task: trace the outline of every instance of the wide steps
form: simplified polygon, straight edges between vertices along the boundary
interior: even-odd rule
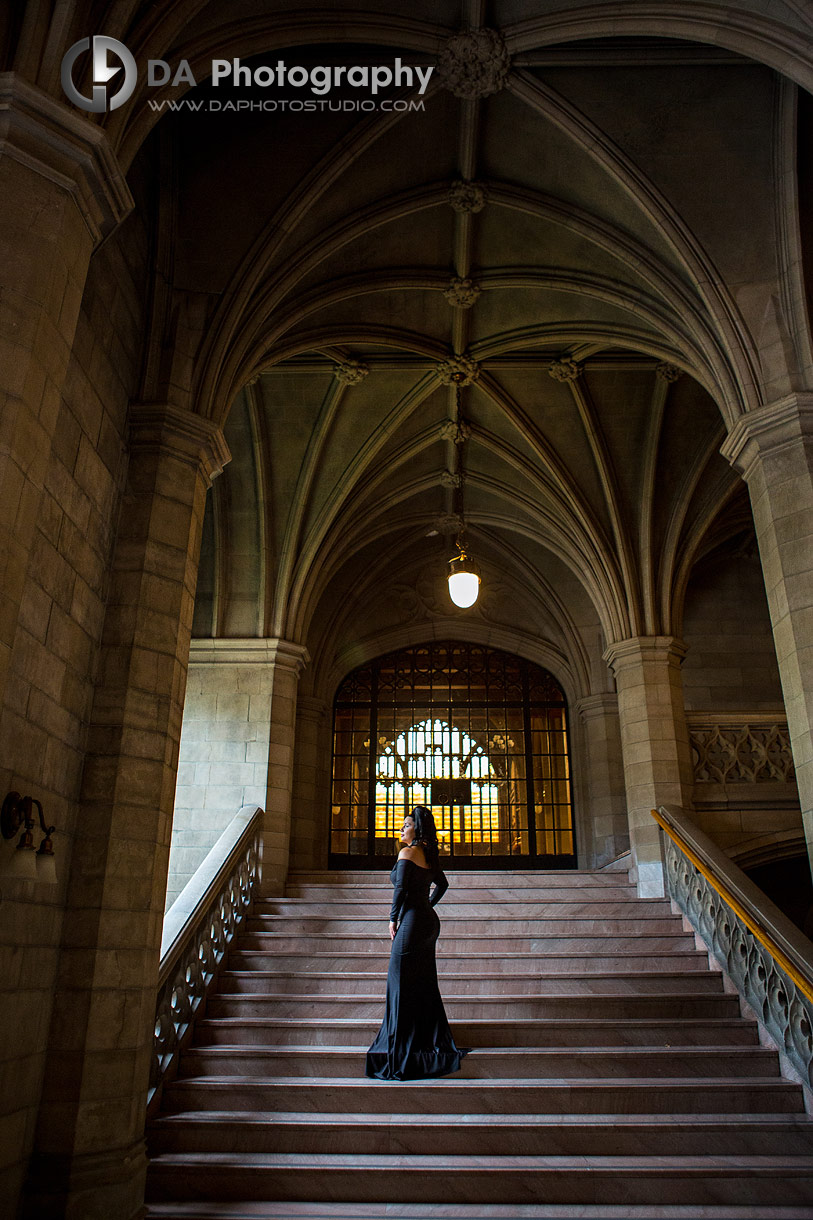
[[[455,1023],[453,1032],[457,1043],[465,1047],[527,1046],[578,1047],[587,1040],[592,1047],[725,1046],[757,1046],[758,1040],[755,1025],[741,1018],[709,1020],[634,1020],[583,1019],[578,1022],[553,1018],[545,1020],[469,1020]],[[352,1046],[367,1049],[380,1026],[376,1018],[360,1019],[335,1018],[328,1022],[318,1018],[290,1019],[240,1018],[203,1019],[196,1026],[196,1041],[199,1046],[238,1045]]]
[[[525,918],[509,918],[501,916],[468,918],[464,915],[443,919],[442,934],[445,942],[468,941],[498,942],[507,937],[522,939],[543,935],[563,935],[571,938],[581,936],[629,936],[645,930],[653,934],[666,934],[674,928],[674,918],[662,908],[638,917],[616,910],[570,914],[556,906],[549,914]],[[372,918],[350,918],[271,915],[248,918],[247,937],[259,934],[274,938],[311,937],[363,939],[387,935],[388,907]]]
[[[146,1209],[146,1220],[452,1220],[448,1204],[426,1203],[347,1203],[291,1201],[202,1201],[192,1203],[169,1201],[149,1204]],[[704,1205],[697,1206],[653,1204],[643,1208],[602,1204],[469,1204],[455,1203],[454,1220],[575,1220],[677,1220],[772,1220],[813,1220],[813,1206],[739,1205],[732,1207],[720,1205],[710,1209]]]
[[[395,1173],[400,1199],[419,1202],[435,1200],[441,1191],[447,1203],[469,1200],[474,1192],[484,1202],[501,1202],[508,1192],[517,1201],[575,1202],[628,1202],[630,1181],[634,1179],[636,1202],[703,1203],[711,1195],[718,1202],[772,1203],[780,1184],[786,1201],[808,1203],[813,1185],[813,1157],[771,1156],[655,1156],[647,1157],[425,1156],[417,1163],[408,1156],[382,1157],[359,1154],[240,1153],[164,1154],[152,1163],[151,1182],[167,1197],[204,1198],[237,1190],[243,1198],[266,1199],[272,1191],[274,1198],[379,1201],[391,1198]]]
[[[411,1122],[409,1114],[395,1115],[383,1123],[380,1115],[289,1113],[194,1112],[164,1116],[155,1125],[151,1141],[153,1153],[215,1152],[315,1152],[426,1156],[435,1154],[440,1146],[448,1155],[623,1156],[658,1155],[667,1145],[673,1155],[704,1156],[712,1146],[717,1155],[811,1155],[809,1120],[781,1114],[752,1116],[600,1115],[541,1117],[522,1114],[502,1116],[498,1126],[490,1115],[468,1115],[464,1124],[456,1114],[424,1114],[419,1123]]]
[[[233,965],[243,964],[252,968],[228,970],[221,975],[229,986],[237,978],[255,978],[259,988],[267,979],[296,975],[304,979],[309,976],[335,979],[337,974],[364,974],[378,982],[386,973],[390,954],[383,950],[377,961],[376,955],[368,954],[355,958],[323,954],[303,962],[293,956],[271,955],[274,969],[264,969],[256,955],[247,960],[242,956]],[[650,954],[628,955],[610,958],[591,954],[572,953],[534,958],[532,979],[553,975],[623,975],[660,970],[664,964],[664,955]],[[439,977],[445,987],[455,987],[460,979],[483,981],[484,985],[495,979],[526,981],[529,977],[527,956],[518,955],[490,963],[469,957],[438,957]],[[693,950],[668,954],[670,970],[682,973],[708,973],[708,963]]]
[[[543,1047],[474,1048],[463,1062],[462,1078],[560,1079],[705,1077],[713,1072],[716,1076],[747,1077],[769,1077],[778,1071],[776,1052],[754,1047],[593,1048],[585,1046],[567,1049]],[[363,1056],[356,1047],[328,1046],[291,1046],[259,1047],[242,1045],[197,1047],[186,1052],[180,1069],[183,1076],[219,1075],[256,1077],[283,1076],[345,1077],[363,1068]]]
[[[460,902],[457,895],[441,907],[444,927],[459,919],[474,921],[480,919],[500,923],[512,919],[563,917],[567,918],[602,917],[672,918],[669,903],[662,899],[636,901],[630,899],[610,901],[603,897],[596,897],[588,902],[580,894],[578,899],[559,900],[552,896],[532,902],[522,899]],[[256,921],[311,918],[371,921],[379,922],[389,906],[379,897],[366,901],[335,900],[330,903],[327,916],[324,902],[299,900],[285,900],[267,901],[256,905],[249,921],[249,928]]]
[[[390,945],[386,924],[392,890],[386,873],[293,874],[284,897],[260,901],[229,957],[174,1079],[164,1087],[162,1116],[151,1125],[147,1220],[448,1220],[732,1220],[813,1220],[813,1128],[798,1085],[780,1077],[777,1053],[760,1045],[757,1028],[664,900],[639,900],[625,873],[447,871],[451,889],[438,909],[442,927],[437,951],[439,984],[458,1046],[469,1048],[459,1073],[439,1079],[399,1083],[366,1079],[363,1058],[382,1021]]]
[[[451,1220],[448,1204],[442,1203],[348,1203],[289,1201],[220,1201],[177,1202],[167,1201],[148,1205],[146,1211],[147,1220]],[[641,1208],[628,1205],[588,1204],[570,1204],[471,1204],[455,1203],[454,1220],[575,1220],[683,1220],[778,1220],[813,1220],[813,1206],[739,1205],[732,1207],[721,1205],[716,1207],[654,1204]]]
[[[485,1089],[480,1078],[449,1077],[431,1081],[409,1082],[370,1081],[356,1074],[348,1078],[217,1076],[177,1079],[164,1091],[165,1112],[176,1113],[185,1110],[297,1111],[394,1114],[411,1113],[415,1122],[425,1113],[487,1113],[497,1116],[508,1114],[686,1114],[803,1113],[800,1087],[779,1078],[722,1078],[581,1080],[572,1077],[561,1080],[493,1079]]]

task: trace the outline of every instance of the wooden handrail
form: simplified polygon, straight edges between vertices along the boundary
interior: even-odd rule
[[[804,945],[792,943],[802,940],[809,944],[801,932],[718,847],[683,815],[664,807],[650,811],[657,823],[705,878],[709,884],[735,913],[807,998],[813,1002],[813,945],[807,951]],[[741,892],[738,896],[720,873],[734,871],[741,874],[736,886]],[[691,826],[694,843],[690,843],[680,822],[684,822]],[[760,916],[760,907],[775,926],[772,932]],[[722,861],[725,867],[715,869]],[[779,943],[780,936],[785,945]]]

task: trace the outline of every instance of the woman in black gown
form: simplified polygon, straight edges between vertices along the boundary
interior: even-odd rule
[[[438,986],[435,952],[440,926],[434,907],[448,888],[448,882],[439,865],[437,833],[430,810],[417,805],[406,818],[401,835],[402,849],[391,874],[394,890],[389,927],[392,944],[387,981],[386,1012],[381,1028],[366,1057],[366,1076],[387,1080],[411,1080],[445,1075],[459,1070],[463,1053],[455,1045],[445,1013]]]

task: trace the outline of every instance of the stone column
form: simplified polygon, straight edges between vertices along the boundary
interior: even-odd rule
[[[322,869],[327,867],[330,829],[331,747],[329,705],[323,700],[312,696],[300,695],[298,700],[294,788],[295,809],[292,826],[291,867],[301,869]]]
[[[2,286],[0,293],[0,472],[0,705],[3,695],[54,430],[75,333],[90,258],[95,246],[133,207],[132,199],[101,129],[13,73],[0,73],[0,263]]]
[[[635,637],[612,645],[603,655],[616,677],[629,831],[639,894],[644,898],[664,895],[664,878],[659,829],[651,815],[651,810],[661,804],[673,804],[690,811],[693,785],[691,755],[683,698],[680,665],[686,652],[686,645],[672,636]]]
[[[585,769],[593,839],[593,867],[600,867],[630,848],[630,837],[624,797],[624,777],[617,697],[615,693],[601,693],[580,699],[574,706],[583,722],[588,765]]]
[[[271,708],[275,651],[272,641],[260,638],[212,638],[192,640],[180,748],[167,897],[172,902],[241,807],[245,805],[265,806],[267,795]]]
[[[762,566],[787,717],[808,851],[813,863],[813,393],[797,393],[740,417],[720,450],[742,474],[748,486]]]
[[[273,665],[273,681],[271,699],[270,736],[265,824],[263,831],[263,855],[261,893],[266,898],[283,894],[289,866],[298,684],[299,676],[310,658],[304,646],[279,638],[267,640]]]
[[[41,1220],[68,1215],[74,1220],[137,1216],[142,1206],[146,1162],[143,1139],[145,1103],[154,1030],[155,1002],[176,771],[203,514],[208,483],[229,458],[220,430],[205,419],[173,407],[140,406],[132,410],[130,463],[117,540],[71,865],[43,1095],[27,1199],[27,1215]]]

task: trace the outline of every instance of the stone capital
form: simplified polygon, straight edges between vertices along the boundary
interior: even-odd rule
[[[111,233],[135,206],[124,175],[101,127],[82,117],[15,73],[0,73],[0,156],[11,158],[59,187],[72,197],[90,233],[94,246]]]
[[[813,393],[795,393],[775,402],[758,408],[741,416],[731,430],[720,448],[721,454],[748,480],[756,462],[762,457],[794,447],[806,440],[813,440]]]
[[[194,413],[169,404],[131,403],[129,419],[129,442],[131,450],[155,453],[165,453],[195,468],[200,467],[210,481],[221,473],[231,456],[221,428],[212,421]]]
[[[660,662],[679,667],[687,654],[687,646],[683,641],[671,636],[632,637],[613,644],[603,652],[603,659],[612,669],[616,677],[623,671],[643,664]]]
[[[585,723],[600,719],[608,715],[618,716],[618,702],[617,695],[612,691],[584,697],[574,704],[574,708]]]
[[[190,640],[189,666],[215,665],[268,666],[292,669],[298,676],[311,659],[305,646],[277,637],[261,638],[244,638],[199,638]]]

